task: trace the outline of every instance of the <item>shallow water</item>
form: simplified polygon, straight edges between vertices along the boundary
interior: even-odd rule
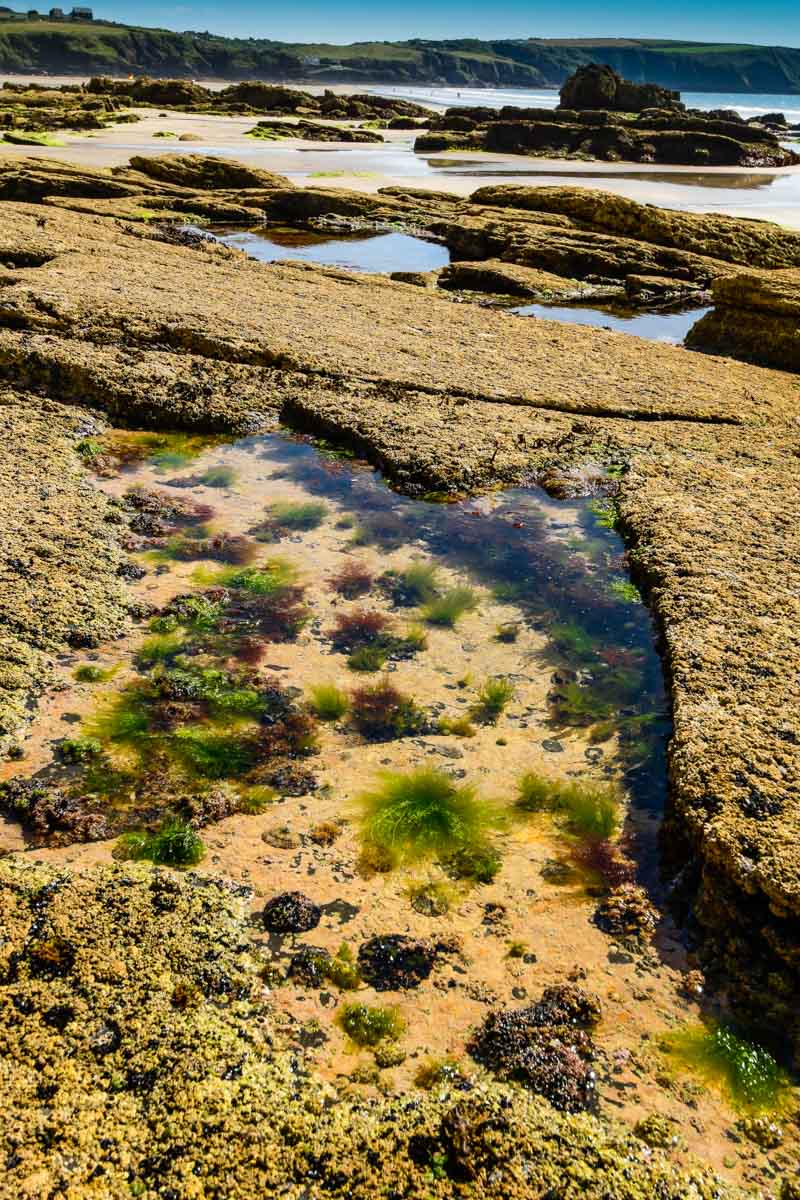
[[[329,508],[322,526],[328,542],[318,563],[306,554],[322,533],[268,533],[278,544],[252,548],[259,558],[300,553],[308,589],[315,594],[315,608],[325,610],[323,569],[368,556],[387,569],[417,557],[436,566],[449,579],[478,588],[480,616],[469,617],[469,648],[452,632],[431,634],[450,643],[451,672],[520,676],[519,700],[522,704],[528,678],[538,698],[533,708],[521,709],[514,734],[522,753],[529,735],[549,754],[571,759],[570,746],[584,756],[582,771],[624,778],[644,831],[649,868],[655,864],[649,815],[660,811],[664,798],[663,750],[667,724],[663,683],[649,614],[627,579],[622,541],[610,526],[610,510],[603,499],[550,500],[539,488],[514,489],[478,499],[445,504],[398,495],[368,466],[321,451],[305,440],[277,434],[210,448],[181,470],[169,454],[126,469],[104,487],[118,495],[139,484],[210,506],[214,512],[209,531],[264,537],[257,520],[268,498],[323,501]],[[165,550],[156,569],[148,561],[141,593],[161,605],[187,585],[202,593],[192,574],[201,552],[177,556]],[[125,672],[110,693],[130,681],[136,649],[133,645],[121,655],[115,646],[100,656],[101,666],[117,665]],[[52,729],[31,763],[44,768],[55,745]],[[508,645],[496,640],[496,629],[511,624],[516,635]],[[200,536],[196,529],[176,523],[178,541]],[[148,802],[130,807],[130,785],[125,782],[123,810],[144,811]],[[174,545],[158,538],[143,541],[143,548]],[[235,639],[214,653],[237,653]],[[413,607],[399,616],[420,619]],[[424,652],[415,666],[424,673]],[[71,711],[70,696],[60,700]],[[403,660],[390,669],[407,669]]]
[[[451,259],[447,248],[435,242],[401,233],[356,234],[331,236],[308,231],[270,227],[268,232],[258,230],[223,232],[219,230],[210,231],[215,238],[226,245],[244,250],[249,256],[264,262],[296,260],[367,273],[389,273],[395,271],[430,271],[446,266]]]
[[[531,304],[511,310],[517,315],[573,324],[586,325],[629,334],[650,340],[672,344],[681,344],[694,324],[710,311],[709,307],[685,309],[677,311],[639,312],[609,308],[593,308],[580,305],[564,306],[544,304]]]

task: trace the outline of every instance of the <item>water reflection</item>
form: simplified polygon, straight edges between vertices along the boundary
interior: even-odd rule
[[[212,235],[223,244],[244,250],[249,256],[263,262],[296,260],[366,273],[387,273],[398,271],[426,272],[446,266],[450,260],[449,250],[438,243],[400,233],[385,233],[330,236],[312,231],[270,227],[268,232],[259,230],[212,231]]]
[[[685,309],[674,311],[642,312],[617,308],[594,308],[577,305],[569,306],[560,306],[545,304],[531,304],[511,310],[517,315],[573,324],[586,325],[621,332],[656,341],[671,344],[679,344],[684,341],[689,331],[711,308],[706,307]]]

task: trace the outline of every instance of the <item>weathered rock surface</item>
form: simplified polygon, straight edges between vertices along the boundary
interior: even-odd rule
[[[259,122],[252,130],[248,131],[249,136],[271,140],[275,139],[290,138],[319,142],[368,143],[382,143],[384,139],[378,133],[364,129],[325,125],[315,121],[301,120],[296,122],[263,120]]]
[[[669,843],[685,889],[705,930],[709,964],[748,1014],[784,1030],[788,1041],[800,1046],[795,997],[800,980],[796,933],[800,910],[800,735],[797,724],[798,596],[798,379],[793,375],[591,329],[522,321],[401,283],[318,268],[274,265],[143,237],[133,223],[14,201],[3,205],[0,260],[7,265],[0,296],[0,368],[9,383],[0,485],[12,532],[0,574],[3,632],[15,681],[3,716],[8,730],[42,682],[47,657],[81,623],[101,634],[119,627],[124,611],[114,547],[100,503],[81,473],[73,448],[92,407],[139,425],[249,429],[272,414],[360,450],[406,490],[470,491],[593,459],[628,462],[619,497],[620,518],[659,626],[674,715]],[[550,239],[590,239],[649,271],[653,251],[684,256],[719,280],[743,274],[731,256],[784,265],[797,255],[796,236],[759,223],[612,209],[600,199],[591,213],[545,189],[546,213],[506,206],[503,192],[445,204],[427,193],[351,197],[336,191],[328,202],[354,219],[402,219],[445,237],[482,239],[516,262]],[[285,204],[305,220],[325,209],[315,189],[251,189],[269,215]],[[789,277],[777,272],[772,293],[765,282],[748,285],[766,317],[768,304],[791,309]],[[578,224],[631,221],[639,236],[595,232]],[[716,258],[682,248],[685,240],[721,255]],[[537,188],[516,199],[535,204]]]
[[[231,160],[215,156],[193,155],[166,155],[162,156],[133,156],[130,161],[130,168],[142,175],[160,182],[203,190],[217,190],[284,187],[291,186],[285,177]]]
[[[691,347],[713,353],[729,354],[741,359],[800,373],[800,269],[781,271],[743,271],[724,283],[721,279],[712,290],[714,308],[690,332],[688,343]]]
[[[735,1200],[738,1194],[694,1162],[678,1166],[614,1124],[557,1113],[539,1098],[502,1084],[482,1085],[467,1097],[460,1093],[352,1103],[307,1075],[301,1047],[289,1041],[267,1004],[246,922],[247,889],[212,879],[125,864],[74,875],[15,859],[0,862],[0,1053],[3,1063],[0,1124],[4,1169],[2,1195],[16,1198],[50,1192],[120,1197],[133,1192],[253,1200],[276,1194],[302,1200],[312,1179],[319,1195],[345,1195],[356,1200],[387,1200],[392,1197],[480,1200],[489,1195],[531,1200],[556,1192],[566,1200],[651,1200]],[[46,1103],[48,1137],[31,1137],[31,1123]]]

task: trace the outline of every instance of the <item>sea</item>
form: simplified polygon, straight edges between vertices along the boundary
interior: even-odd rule
[[[439,107],[463,105],[477,105],[498,109],[508,105],[527,107],[555,108],[560,100],[556,89],[492,89],[410,86],[388,86],[368,86],[362,90],[384,96],[398,96],[423,104]],[[722,109],[733,109],[746,119],[767,113],[782,112],[790,124],[800,124],[800,94],[759,94],[692,92],[681,92],[681,99],[689,107],[703,110]]]

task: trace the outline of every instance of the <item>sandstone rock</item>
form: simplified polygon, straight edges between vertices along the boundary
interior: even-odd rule
[[[319,142],[364,143],[382,143],[383,139],[380,134],[369,130],[352,128],[345,126],[330,126],[307,120],[301,120],[296,122],[261,121],[248,133],[254,137],[297,138],[304,140]]]
[[[228,159],[213,156],[176,154],[161,156],[133,156],[130,161],[131,169],[156,181],[204,190],[245,189],[250,188],[287,188],[292,186],[285,177],[265,171]]]
[[[516,296],[523,299],[575,298],[593,294],[600,290],[546,271],[493,259],[480,262],[456,262],[443,269],[438,275],[438,286],[448,290],[467,290],[499,295]],[[607,293],[614,289],[606,289]]]
[[[489,185],[472,193],[471,204],[492,207],[509,207],[533,212],[563,214],[578,226],[717,258],[724,262],[772,268],[800,266],[800,233],[766,221],[744,221],[728,216],[686,213],[642,204],[624,197],[593,189],[534,187],[519,185]]]
[[[720,281],[711,289],[715,308],[703,317],[690,331],[687,343],[691,348],[718,354],[724,354],[769,366],[800,373],[800,269],[781,271],[750,271],[737,274],[726,281]]]

